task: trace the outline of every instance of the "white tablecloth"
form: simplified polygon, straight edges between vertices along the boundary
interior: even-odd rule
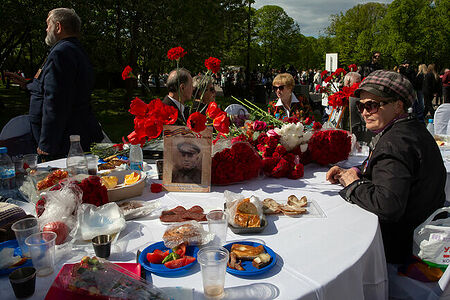
[[[259,235],[237,235],[228,230],[227,241],[244,240],[252,240],[261,242],[272,248],[278,255],[277,265],[265,274],[256,277],[242,278],[227,274],[225,283],[227,299],[271,299],[275,296],[280,299],[386,299],[388,290],[386,265],[380,229],[375,215],[345,201],[337,194],[341,186],[329,184],[325,179],[326,168],[322,168],[315,165],[307,165],[304,178],[297,180],[266,178],[224,187],[213,187],[211,193],[167,193],[151,194],[147,186],[143,195],[134,199],[157,200],[164,206],[172,208],[180,204],[188,208],[194,205],[200,205],[206,210],[224,207],[223,190],[241,193],[246,196],[255,195],[262,199],[269,197],[278,200],[286,200],[289,195],[305,196],[316,203],[324,213],[326,217],[311,217],[303,216],[298,218],[267,216],[269,226]],[[160,240],[166,227],[157,219],[145,219],[130,220],[113,250],[110,260],[114,262],[135,262],[136,251]],[[203,299],[201,274],[198,264],[186,276],[175,278],[160,277],[154,274],[146,278],[159,287],[172,287],[179,286],[193,290],[194,299]],[[87,253],[67,253],[65,257],[58,262],[52,275],[36,280],[36,292],[31,299],[43,299],[54,278],[64,262],[74,262]],[[0,278],[0,299],[15,299],[6,275]],[[64,161],[51,162],[53,166],[63,167]],[[88,248],[89,255],[94,251]]]

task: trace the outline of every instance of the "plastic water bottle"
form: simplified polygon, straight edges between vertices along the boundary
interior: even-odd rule
[[[88,174],[88,164],[82,148],[80,142],[80,135],[70,135],[70,143],[71,143],[69,151],[66,162],[66,165],[70,176],[74,176],[78,174]]]
[[[0,191],[9,191],[15,188],[15,168],[13,163],[11,159],[7,153],[7,148],[5,147],[0,147]]]
[[[143,171],[143,154],[142,149],[139,144],[135,144],[137,145],[131,145],[130,148],[129,160],[130,162],[130,169],[133,170],[139,171]]]
[[[428,120],[427,129],[431,134],[432,135],[434,136],[434,128],[433,119],[430,119]]]

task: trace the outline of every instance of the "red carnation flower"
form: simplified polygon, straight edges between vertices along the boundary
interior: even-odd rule
[[[221,133],[225,134],[229,133],[230,120],[226,112],[221,112],[218,116],[214,118],[213,123],[214,128]]]
[[[215,119],[222,111],[215,102],[210,102],[206,111],[207,116],[211,119]]]
[[[322,127],[321,123],[317,122],[314,122],[313,127],[312,126],[313,130],[320,130]]]
[[[329,82],[332,80],[332,76],[327,76],[329,77],[325,78],[324,82],[328,83]]]
[[[312,122],[313,121],[312,118],[308,117],[304,120],[304,124],[306,125],[310,125]]]
[[[348,67],[349,71],[352,72],[356,71],[357,69],[357,65],[355,64],[350,64]]]
[[[289,179],[298,179],[304,176],[304,168],[303,164],[299,163],[292,169],[288,176]]]
[[[187,53],[183,48],[179,46],[180,47],[175,47],[171,49],[167,52],[167,57],[171,60],[178,60],[183,57],[183,56],[187,54]]]
[[[329,71],[325,70],[321,72],[321,78],[324,78],[322,77],[327,76],[328,72]]]
[[[220,69],[220,65],[221,61],[218,59],[213,57],[209,57],[209,58],[205,60],[205,65],[207,69],[212,71],[213,73],[217,73]]]
[[[343,75],[345,75],[347,73],[343,68],[339,68],[332,74],[338,76],[342,74]]]
[[[148,112],[148,108],[147,104],[137,97],[136,97],[131,101],[130,106],[130,110],[128,111],[132,114],[136,116],[140,116],[144,117],[147,113]]]
[[[191,114],[187,120],[187,127],[189,127],[192,131],[196,132],[200,132],[206,129],[206,116],[202,114],[199,112],[195,112]]]
[[[145,121],[145,133],[148,138],[151,139],[157,138],[162,132],[163,128],[163,123],[161,120],[154,118],[147,118]]]
[[[129,65],[125,67],[122,73],[122,79],[125,80],[132,77],[132,69]]]

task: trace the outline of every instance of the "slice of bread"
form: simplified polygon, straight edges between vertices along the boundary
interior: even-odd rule
[[[255,215],[248,214],[242,213],[236,213],[235,216],[234,221],[238,226],[243,227],[260,227],[260,223],[261,223],[259,216]]]
[[[237,208],[237,212],[241,213],[254,215],[258,215],[258,212],[256,206],[252,203],[251,203],[249,198],[247,198],[242,201],[242,202],[238,204]]]
[[[270,264],[271,258],[271,256],[267,253],[260,253],[254,260],[253,258],[252,264],[255,268],[260,269]]]
[[[281,213],[280,204],[274,200],[270,198],[267,198],[263,200],[263,206],[264,214],[276,214]]]
[[[230,251],[235,253],[237,257],[237,259],[244,260],[252,260],[256,258],[259,254],[264,253],[265,253],[264,247],[262,245],[255,247],[249,245],[237,244],[233,244]]]

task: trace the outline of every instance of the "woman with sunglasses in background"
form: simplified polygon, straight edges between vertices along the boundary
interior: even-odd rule
[[[308,117],[312,116],[312,111],[307,99],[301,97],[297,98],[293,93],[293,90],[295,86],[295,81],[291,74],[287,73],[277,74],[272,83],[273,91],[276,93],[277,99],[269,103],[268,109],[269,113],[276,117],[277,119],[281,119],[295,117],[302,121]]]
[[[216,91],[214,85],[214,79],[210,77],[205,78],[201,75],[198,75],[193,78],[193,93],[194,101],[192,107],[193,112],[197,111],[201,111],[205,112],[206,108],[210,102],[215,101]]]
[[[415,96],[412,84],[401,74],[391,71],[377,70],[364,79],[354,94],[361,99],[355,104],[364,119],[368,129],[377,134],[372,140],[370,145],[371,151],[369,156],[361,166],[357,168],[345,169],[334,166],[327,172],[326,179],[332,183],[340,183],[345,187],[339,193],[344,199],[361,207],[377,215],[379,219],[385,250],[387,262],[397,264],[405,263],[412,254],[413,230],[438,208],[444,204],[445,198],[445,190],[446,172],[440,152],[435,141],[424,125],[407,112],[415,100]]]

